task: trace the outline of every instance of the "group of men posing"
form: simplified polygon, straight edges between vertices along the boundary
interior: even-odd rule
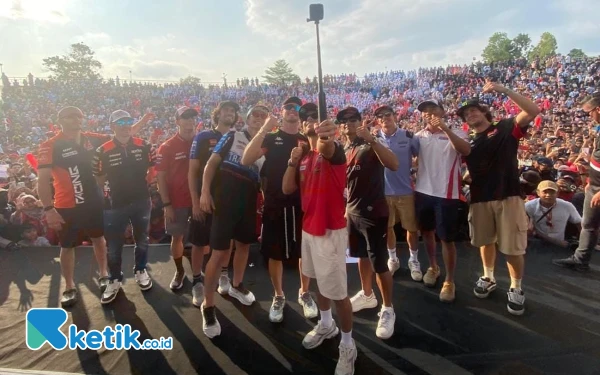
[[[505,255],[511,279],[507,307],[510,314],[523,315],[525,298],[521,286],[527,237],[528,219],[520,196],[517,162],[518,142],[539,110],[532,101],[498,84],[487,81],[483,91],[504,93],[523,110],[517,117],[493,122],[489,109],[475,100],[464,102],[456,112],[474,130],[471,136],[445,125],[445,108],[433,99],[419,104],[426,126],[415,134],[398,127],[393,107],[379,106],[373,120],[365,119],[355,107],[349,107],[336,114],[347,144],[335,141],[337,126],[331,119],[319,123],[317,106],[292,96],[283,103],[280,122],[271,116],[268,108],[260,104],[249,109],[245,128],[239,132],[232,129],[241,113],[237,102],[224,101],[212,112],[213,128],[196,133],[196,110],[182,106],[176,113],[178,133],[160,146],[155,158],[149,144],[133,135],[148,119],[135,123],[125,111],[116,111],[110,119],[114,137],[109,139],[81,131],[82,113],[72,106],[58,113],[63,132],[42,145],[40,159],[40,193],[49,225],[61,231],[61,267],[67,285],[62,301],[67,306],[77,299],[73,279],[73,250],[78,232],[85,229],[92,238],[101,275],[102,304],[115,300],[121,285],[122,222],[131,221],[136,242],[134,276],[142,291],[153,286],[146,269],[149,204],[145,187],[141,188],[150,167],[155,166],[176,271],[169,287],[180,290],[186,280],[182,260],[186,233],[192,245],[193,304],[202,309],[204,334],[212,339],[222,332],[215,311],[215,290],[250,306],[256,298],[243,284],[250,243],[256,242],[257,196],[262,190],[264,202],[261,250],[267,261],[274,294],[268,318],[273,322],[282,322],[286,300],[282,285],[283,261],[300,257],[300,281],[298,299],[306,318],[320,318],[315,328],[304,337],[303,346],[310,350],[340,333],[331,313],[331,300],[335,303],[341,330],[340,354],[336,374],[353,374],[357,351],[352,336],[352,313],[379,305],[373,290],[373,273],[383,301],[375,335],[385,340],[394,334],[395,315],[392,301],[393,273],[399,269],[394,228],[399,221],[406,231],[410,254],[408,265],[413,279],[433,288],[441,274],[436,255],[435,234],[441,239],[445,273],[439,297],[444,303],[455,300],[456,237],[462,184],[461,167],[464,157],[472,178],[469,219],[472,244],[480,248],[484,274],[476,283],[474,294],[483,299],[496,289],[494,274],[496,248]],[[347,296],[346,249],[358,262],[362,289],[352,297]],[[429,265],[424,276],[418,258],[418,231],[424,239]],[[104,188],[110,207],[93,197],[99,186]],[[316,303],[309,292],[309,279],[316,279],[318,289]],[[416,184],[413,188],[411,173],[414,156],[418,161]],[[228,266],[234,245],[233,280],[229,277]],[[54,177],[55,195],[53,204],[49,177]],[[103,236],[108,239],[108,273]],[[203,268],[205,255],[211,256]]]

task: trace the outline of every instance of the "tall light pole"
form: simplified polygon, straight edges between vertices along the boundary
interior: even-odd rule
[[[327,118],[327,113],[326,96],[323,87],[322,69],[321,58],[320,42],[319,25],[320,21],[324,19],[324,9],[323,4],[310,4],[309,9],[309,17],[306,22],[314,22],[316,27],[317,52],[318,74],[318,111],[319,123],[323,121]]]
[[[129,70],[130,80],[130,84],[132,81],[132,72],[133,71]]]

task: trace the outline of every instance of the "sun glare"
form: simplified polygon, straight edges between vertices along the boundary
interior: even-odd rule
[[[54,0],[50,1],[46,0],[4,0],[0,2],[0,18],[7,18],[16,20],[23,19],[41,22],[54,22],[63,23],[68,21],[68,18],[65,12],[69,0]]]

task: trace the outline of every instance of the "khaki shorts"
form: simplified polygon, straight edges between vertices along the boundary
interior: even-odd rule
[[[325,236],[317,236],[311,235],[303,231],[302,234],[301,254],[302,258],[302,272],[305,276],[316,279],[320,294],[331,300],[337,301],[342,300],[348,297],[347,288],[346,257],[346,253],[348,242],[348,232],[346,228],[336,230],[327,230]]]
[[[414,193],[409,195],[397,196],[386,196],[386,201],[388,206],[389,212],[388,228],[393,228],[399,221],[405,231],[412,232],[418,232],[418,224],[416,218]]]
[[[522,255],[526,253],[527,241],[528,219],[524,206],[524,200],[517,196],[513,196],[500,201],[481,202],[470,205],[468,221],[470,230],[471,244],[477,247],[498,243],[498,250],[504,254],[509,255]]]

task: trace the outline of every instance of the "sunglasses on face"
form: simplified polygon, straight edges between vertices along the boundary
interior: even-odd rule
[[[255,111],[251,113],[252,117],[256,118],[265,119],[268,117],[268,113],[260,111]]]
[[[392,114],[392,112],[385,112],[387,113],[377,115],[376,117],[379,119],[390,117]]]
[[[283,106],[283,109],[288,110],[296,111],[297,112],[299,111],[301,106],[300,106],[296,104],[287,104]]]
[[[357,118],[351,118],[349,119],[344,119],[340,121],[340,124],[342,124],[357,123],[361,121]]]
[[[120,119],[112,123],[118,126],[129,126],[133,125],[134,121],[133,119],[129,118],[122,118],[124,119]]]

